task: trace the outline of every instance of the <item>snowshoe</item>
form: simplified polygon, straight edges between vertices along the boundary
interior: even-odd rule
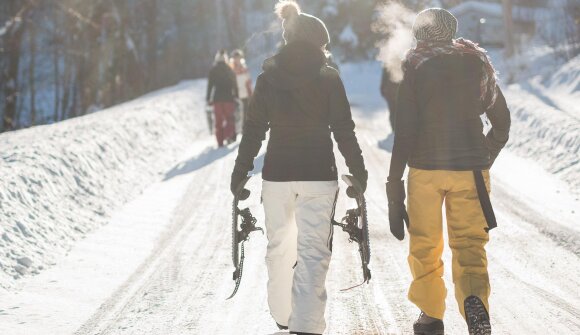
[[[369,268],[370,256],[370,246],[368,225],[366,203],[362,187],[359,181],[352,176],[348,175],[343,175],[343,179],[348,186],[352,186],[356,193],[357,208],[347,210],[346,214],[342,219],[340,223],[333,220],[333,224],[342,228],[342,230],[348,233],[350,242],[356,242],[359,248],[359,252],[361,259],[363,275],[363,283],[350,288],[353,288],[369,282],[371,278],[371,272]]]
[[[442,320],[429,317],[424,313],[422,311],[418,319],[413,325],[414,335],[444,335],[444,324]]]
[[[472,335],[491,335],[491,327],[489,315],[481,299],[475,296],[470,296],[464,300],[464,306],[466,321],[468,326],[469,334]]]
[[[240,184],[236,190],[233,202],[232,211],[232,259],[235,269],[233,275],[233,279],[235,282],[235,287],[233,293],[225,300],[228,300],[235,296],[241,283],[244,259],[244,242],[249,240],[250,233],[257,231],[261,231],[263,234],[263,229],[256,226],[257,221],[248,208],[241,210],[238,207],[239,201],[246,198],[248,195],[244,196],[244,192],[248,192],[245,188],[245,186],[250,177],[246,177]]]

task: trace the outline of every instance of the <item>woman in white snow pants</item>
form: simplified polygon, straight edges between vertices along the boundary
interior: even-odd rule
[[[275,56],[266,60],[250,101],[249,109],[230,185],[232,192],[239,189],[240,183],[254,167],[253,163],[269,130],[270,134],[262,171],[263,185],[262,196],[265,213],[267,234],[269,242],[266,259],[268,271],[268,301],[272,317],[280,329],[289,329],[291,334],[322,334],[326,327],[324,315],[327,297],[325,283],[331,256],[333,211],[338,191],[337,172],[331,135],[333,136],[351,174],[366,188],[367,174],[359,145],[356,138],[350,108],[342,81],[337,71],[327,65],[324,49],[329,42],[329,35],[324,23],[317,18],[300,12],[298,5],[292,1],[281,1],[276,8],[283,22],[285,44]]]
[[[293,329],[302,329],[322,333],[325,328],[324,314],[326,299],[325,281],[331,257],[332,225],[333,210],[338,188],[337,181],[291,182],[275,182],[263,181],[262,197],[265,213],[268,244],[266,259],[269,277],[268,286],[268,300],[271,313],[275,320],[287,320]]]

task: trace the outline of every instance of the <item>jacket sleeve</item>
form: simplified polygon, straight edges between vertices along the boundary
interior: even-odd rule
[[[267,85],[262,77],[258,77],[255,90],[250,100],[247,118],[244,124],[243,134],[239,148],[234,170],[241,173],[246,173],[254,169],[253,162],[259,151],[266,134],[269,129],[269,123],[266,100],[266,95]]]
[[[209,73],[208,77],[208,81],[206,97],[206,101],[209,102],[211,98],[212,92],[215,85],[214,71],[212,69]]]
[[[511,123],[510,112],[503,94],[499,86],[497,87],[498,95],[495,104],[486,112],[487,116],[493,126],[486,136],[486,145],[490,153],[490,168],[493,163],[502,149],[508,141]]]
[[[329,106],[330,114],[330,127],[339,150],[345,159],[346,164],[351,174],[358,178],[364,177],[366,182],[366,171],[362,153],[355,134],[355,125],[352,119],[351,111],[349,102],[347,98],[345,89],[341,79],[336,71],[330,79],[331,84],[330,87]]]
[[[403,80],[399,86],[398,97],[398,103],[396,111],[395,134],[393,151],[392,153],[388,181],[395,181],[402,180],[405,168],[408,162],[409,157],[415,144],[418,125],[418,108],[414,85],[415,70],[409,70],[405,72]]]
[[[389,74],[388,73],[385,67],[384,69],[383,67],[381,79],[380,91],[381,95],[385,98],[387,97],[387,82]]]

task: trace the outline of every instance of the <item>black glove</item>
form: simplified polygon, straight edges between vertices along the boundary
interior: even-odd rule
[[[247,173],[238,171],[239,170],[234,170],[231,177],[231,183],[230,188],[233,195],[236,196],[236,192],[239,187],[239,186],[247,176]],[[240,193],[239,196],[239,200],[245,200],[250,196],[250,192],[249,190],[244,188]]]
[[[404,224],[409,228],[409,220],[404,201],[406,196],[405,193],[404,184],[402,180],[398,181],[390,181],[386,183],[386,191],[388,200],[389,220],[391,233],[399,240],[403,240],[405,235]]]
[[[365,193],[367,187],[368,173],[365,169],[363,171],[355,173],[353,173],[353,177],[360,183],[364,194],[364,191]],[[349,186],[346,191],[347,196],[350,198],[356,198],[358,194],[354,188],[355,187]]]

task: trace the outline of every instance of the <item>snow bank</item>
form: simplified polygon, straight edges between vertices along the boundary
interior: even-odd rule
[[[546,104],[539,98],[526,91],[519,83],[509,87],[506,93],[512,116],[512,126],[510,134],[510,139],[507,146],[511,151],[523,157],[532,159],[540,164],[548,171],[567,181],[572,189],[576,191],[580,191],[580,122],[562,111]]]
[[[577,106],[580,102],[580,55],[574,58],[563,66],[543,83],[543,86],[547,87],[547,93],[557,104],[561,108],[569,112],[575,119],[580,119],[580,108]]]
[[[512,127],[508,148],[520,156],[532,159],[540,164],[548,171],[556,175],[568,183],[574,192],[580,192],[580,110],[577,106],[580,102],[580,83],[578,75],[580,74],[580,55],[563,65],[557,65],[544,55],[533,56],[529,54],[529,62],[536,64],[535,68],[539,74],[529,76],[512,85],[508,86],[505,92],[512,114]]]
[[[195,117],[195,113],[203,113],[203,81],[196,81],[181,84],[143,97],[136,100],[98,113],[52,125],[37,127],[0,135],[0,236],[0,288],[7,289],[13,287],[16,280],[28,274],[34,274],[53,264],[58,257],[66,252],[74,242],[108,221],[112,212],[143,191],[145,187],[162,178],[162,174],[171,168],[191,142],[207,132],[207,124],[194,121],[204,118]]]

